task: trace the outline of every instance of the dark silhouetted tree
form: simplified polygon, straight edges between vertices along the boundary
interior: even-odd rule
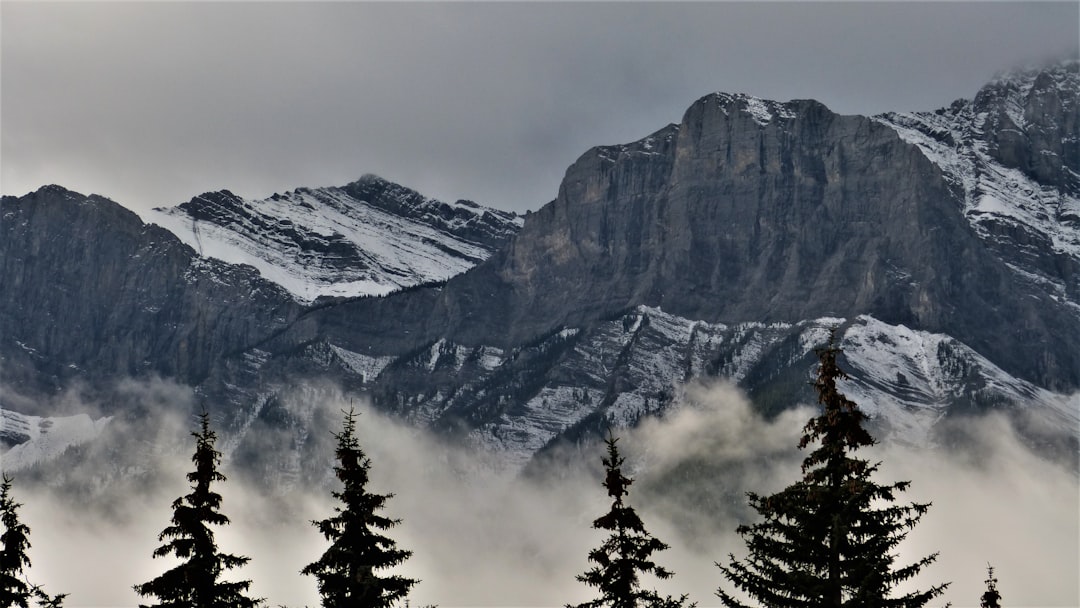
[[[992,566],[987,564],[988,577],[986,580],[987,590],[982,595],[980,599],[980,608],[1001,608],[1000,602],[1002,598],[996,587],[998,581],[994,574],[994,570]]]
[[[799,448],[819,444],[802,462],[802,480],[769,497],[748,493],[749,503],[764,521],[736,529],[746,542],[749,556],[742,562],[729,555],[729,565],[717,564],[728,581],[764,606],[783,608],[827,607],[832,608],[919,608],[943,592],[948,583],[892,597],[894,586],[913,577],[938,557],[935,553],[903,567],[895,567],[895,549],[928,510],[929,503],[895,504],[896,494],[907,489],[910,481],[881,486],[871,478],[879,466],[852,455],[856,450],[876,443],[864,427],[865,413],[837,389],[836,381],[847,376],[836,363],[838,349],[832,336],[828,347],[818,350],[820,365],[815,385],[822,411],[806,424]],[[716,593],[727,606],[747,606],[721,587]]]
[[[361,448],[356,435],[356,412],[344,412],[343,431],[335,436],[337,440],[336,455],[338,464],[333,470],[343,486],[342,490],[332,492],[332,496],[342,503],[331,518],[311,522],[331,544],[319,559],[302,569],[301,573],[317,578],[322,607],[331,608],[359,607],[366,608],[385,608],[405,599],[416,580],[401,576],[379,573],[405,562],[412,552],[397,548],[395,542],[382,533],[401,523],[399,519],[391,519],[380,514],[391,494],[376,494],[368,491],[370,461]]]
[[[652,553],[668,549],[667,545],[651,535],[634,509],[623,500],[633,480],[622,474],[621,468],[624,460],[618,452],[617,441],[610,433],[606,441],[607,456],[601,459],[607,471],[603,484],[613,501],[609,512],[593,521],[592,528],[611,532],[606,540],[598,547],[589,552],[588,560],[596,564],[576,579],[598,589],[600,598],[566,608],[678,608],[684,606],[687,597],[660,596],[656,591],[641,588],[640,574],[651,574],[659,579],[668,579],[674,574],[651,560]]]
[[[7,608],[14,606],[27,608],[31,599],[39,606],[50,608],[60,608],[66,594],[50,596],[38,585],[33,585],[26,580],[24,569],[31,565],[28,553],[30,546],[29,538],[30,528],[20,520],[17,511],[21,504],[16,502],[11,493],[13,480],[4,474],[0,483],[0,522],[4,530],[0,538],[0,607]]]
[[[33,588],[22,578],[25,568],[31,566],[27,552],[30,546],[29,539],[30,528],[19,520],[17,509],[22,505],[15,502],[11,494],[12,480],[4,474],[0,488],[0,521],[3,525],[4,531],[0,538],[4,548],[0,552],[0,606],[5,607],[18,606],[28,608]]]
[[[30,548],[30,528],[17,518],[19,505],[11,495],[11,478],[4,473],[0,488],[0,522],[3,526],[3,533],[0,533],[0,543],[3,547],[0,551],[0,608],[9,608],[13,606],[28,607],[31,597],[36,604],[44,608],[61,608],[68,594],[48,595],[41,587],[26,580],[24,569],[30,567],[30,558],[27,554]]]
[[[133,587],[142,596],[156,597],[160,602],[149,606],[166,608],[252,608],[261,604],[263,600],[250,598],[245,595],[251,581],[230,582],[222,581],[221,576],[227,570],[242,566],[248,562],[249,558],[219,552],[211,526],[229,525],[230,519],[220,512],[222,497],[211,489],[212,484],[227,479],[218,470],[222,454],[215,449],[216,435],[210,428],[209,415],[205,412],[200,415],[200,431],[191,433],[197,443],[192,459],[196,469],[186,475],[193,491],[173,501],[171,525],[162,531],[158,539],[166,543],[154,551],[153,557],[175,556],[181,563],[151,581]]]

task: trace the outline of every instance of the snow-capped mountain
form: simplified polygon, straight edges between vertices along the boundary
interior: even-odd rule
[[[519,230],[523,220],[515,214],[487,208],[468,201],[440,202],[372,175],[342,187],[310,189],[303,188],[259,200],[246,200],[227,191],[206,193],[176,207],[153,210],[148,219],[172,231],[202,256],[256,268],[263,277],[283,287],[299,301],[307,304],[323,296],[341,297],[376,296],[424,283],[441,282],[485,260]]]
[[[894,128],[904,140],[914,144],[941,169],[947,181],[958,190],[964,214],[980,237],[986,240],[1018,275],[1041,286],[1051,298],[1069,304],[1080,314],[1080,155],[1080,125],[1077,121],[1080,86],[1080,61],[1071,60],[1048,69],[1036,69],[1003,74],[985,86],[973,100],[958,100],[947,108],[934,112],[892,113],[876,118]]]
[[[863,117],[837,115],[813,100],[777,102],[719,92],[700,98],[674,123],[636,142],[592,148],[570,165],[555,200],[524,219],[463,204],[443,204],[370,176],[342,188],[302,190],[248,202],[226,192],[204,195],[153,218],[173,232],[149,224],[106,199],[48,186],[25,197],[4,197],[0,226],[0,380],[27,395],[50,395],[78,383],[106,401],[120,378],[161,376],[192,387],[198,399],[222,412],[226,448],[254,470],[286,480],[303,478],[312,406],[322,386],[335,386],[405,420],[497,451],[511,468],[602,430],[682,407],[685,382],[734,381],[767,415],[810,400],[814,353],[836,326],[850,378],[844,388],[870,413],[880,436],[918,446],[943,441],[941,421],[994,409],[1017,420],[1028,438],[1076,460],[1080,370],[1080,244],[1077,61],[1000,77],[973,97],[936,112]],[[260,439],[282,431],[292,451],[267,454]],[[1047,428],[1069,440],[1047,439]]]

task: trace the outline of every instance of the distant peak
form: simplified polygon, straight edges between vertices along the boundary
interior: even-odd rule
[[[45,194],[69,196],[73,195],[80,196],[85,196],[80,193],[68,189],[62,186],[55,184],[49,184],[40,187],[32,194]]]
[[[81,204],[95,203],[104,201],[110,204],[117,205],[115,201],[105,196],[97,194],[84,194],[80,192],[74,191],[56,184],[49,184],[40,187],[35,191],[26,194],[29,197],[39,197],[46,196],[52,198],[60,198],[71,201],[75,201]]]
[[[192,198],[188,203],[184,203],[184,205],[196,205],[200,206],[209,205],[213,206],[220,205],[231,205],[243,199],[225,188],[221,190],[205,192]]]
[[[1080,59],[1073,58],[1040,65],[1030,65],[1011,70],[1000,72],[984,86],[982,90],[1010,90],[1014,89],[1025,92],[1033,87],[1038,88],[1049,86],[1061,88],[1075,88],[1080,87]]]
[[[1037,64],[1030,64],[997,73],[988,84],[992,85],[1002,82],[1010,82],[1032,80],[1044,73],[1065,75],[1080,72],[1080,59],[1072,58]]]
[[[352,184],[367,185],[389,185],[391,182],[380,176],[372,173],[365,173]]]

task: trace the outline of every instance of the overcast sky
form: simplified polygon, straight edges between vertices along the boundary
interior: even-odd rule
[[[226,188],[246,197],[261,197],[302,186],[342,185],[371,172],[441,199],[468,198],[490,206],[520,211],[536,209],[554,197],[566,167],[591,146],[632,141],[680,118],[692,101],[713,91],[740,92],[778,100],[814,97],[838,112],[868,114],[892,110],[932,110],[973,94],[998,71],[1077,54],[1080,14],[1078,3],[462,3],[45,3],[0,1],[0,191],[18,196],[50,182],[107,196],[134,209],[174,205],[205,191]]]

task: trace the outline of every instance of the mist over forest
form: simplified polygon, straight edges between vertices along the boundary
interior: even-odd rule
[[[372,491],[393,494],[385,514],[403,520],[390,534],[400,547],[415,552],[398,571],[421,580],[409,597],[412,605],[467,606],[559,606],[588,599],[593,591],[573,578],[587,568],[586,554],[603,536],[589,526],[610,504],[603,489],[600,445],[572,446],[521,473],[500,467],[498,455],[463,446],[381,414],[327,386],[299,387],[285,398],[285,407],[313,419],[312,450],[325,455],[325,478],[291,478],[281,486],[231,467],[229,434],[223,434],[223,512],[233,523],[216,531],[221,550],[250,557],[249,565],[226,574],[229,580],[252,579],[251,595],[266,598],[269,605],[318,606],[315,581],[298,573],[325,549],[325,542],[308,521],[328,516],[336,503],[331,499],[333,440],[344,409],[357,406],[360,444],[372,461]],[[932,508],[901,546],[900,563],[938,551],[941,557],[912,582],[915,589],[952,581],[941,601],[958,607],[978,605],[988,562],[994,566],[1006,606],[1072,606],[1080,604],[1077,587],[1080,485],[1071,464],[1053,462],[1023,444],[1005,417],[984,415],[947,422],[940,444],[932,448],[879,444],[862,456],[883,462],[876,479],[884,483],[907,479],[913,483],[901,501],[932,501]],[[135,606],[140,600],[130,587],[169,568],[169,559],[151,559],[160,531],[169,522],[171,501],[188,491],[184,475],[190,468],[193,398],[190,389],[164,381],[127,382],[124,394],[147,405],[139,415],[112,419],[110,433],[52,464],[15,475],[15,496],[31,529],[31,578],[53,593],[68,592],[67,606]],[[633,483],[628,498],[652,533],[672,547],[653,557],[676,575],[667,581],[642,581],[666,594],[687,594],[702,607],[720,605],[713,592],[723,581],[714,563],[745,555],[745,543],[733,530],[755,516],[746,505],[745,492],[771,493],[798,479],[802,452],[796,448],[802,428],[814,410],[807,405],[764,420],[739,390],[725,383],[687,385],[681,405],[661,419],[647,419],[634,429],[616,429]],[[102,411],[101,404],[81,402],[75,392],[62,397],[84,411]],[[273,452],[278,438],[270,434],[258,448]],[[116,437],[126,437],[124,445],[108,445]]]

